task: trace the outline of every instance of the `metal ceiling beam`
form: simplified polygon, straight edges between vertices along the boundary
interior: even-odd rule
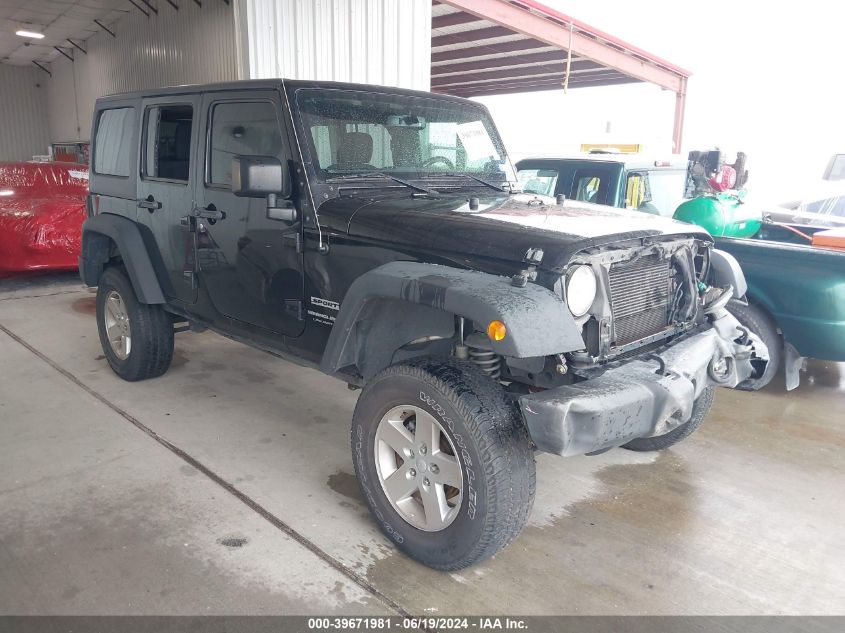
[[[573,54],[590,59],[636,79],[652,83],[677,93],[681,89],[683,77],[677,73],[639,58],[628,52],[588,36],[578,30],[573,29],[503,0],[442,0],[444,3],[497,24],[503,29],[519,33],[565,50],[571,50]],[[446,44],[470,40],[460,40],[454,41],[450,39]],[[439,38],[432,38],[432,46],[435,46],[434,40]],[[468,35],[462,32],[454,35]]]
[[[514,83],[532,83],[554,79],[560,82],[561,88],[566,76],[565,69],[549,69],[545,72],[543,71],[533,72],[529,75],[521,74],[519,70],[502,71],[495,77],[473,79],[457,78],[449,78],[433,86],[439,90],[459,90],[491,86],[508,85]],[[616,71],[608,69],[601,70],[587,70],[575,75],[570,75],[570,82],[576,80],[580,82],[604,78],[614,78],[623,76]],[[634,79],[630,81],[639,81]]]
[[[92,20],[96,24],[103,30],[114,38],[116,38],[116,34],[103,24],[103,23],[96,19]]]
[[[517,34],[512,30],[503,26],[494,26],[438,36],[431,37],[431,45],[433,48],[479,41],[500,37],[511,36]]]
[[[434,91],[462,97],[487,96],[501,94],[508,94],[555,90],[562,89],[563,75],[554,79],[526,80],[521,82],[489,84],[455,89],[439,90]],[[608,77],[591,80],[576,80],[570,77],[569,88],[594,87],[635,83],[640,81],[632,78],[619,75],[615,77]]]
[[[141,5],[136,2],[136,0],[127,0],[147,17],[149,18],[150,17],[150,13]]]
[[[52,72],[37,61],[33,60],[32,63],[44,72],[48,74],[48,75],[52,77]]]
[[[173,1],[175,0],[166,0],[169,5],[174,9],[177,11],[179,10],[179,6]]]
[[[141,0],[146,7],[156,15],[158,15],[158,9],[149,2],[149,0]]]
[[[68,54],[65,50],[57,46],[53,46],[53,48],[61,54],[68,59],[73,62],[74,60],[72,54]]]
[[[431,72],[433,77],[451,73],[464,73],[489,70],[508,66],[553,63],[564,63],[568,60],[565,52],[552,51],[525,55],[507,56],[500,56],[494,58],[432,67]],[[601,66],[591,61],[574,59],[572,63],[573,69],[577,67],[582,68],[587,67],[586,64],[592,64],[596,67]]]
[[[459,25],[479,21],[479,17],[475,15],[461,12],[454,13],[432,17],[432,28],[435,29]]]
[[[432,76],[432,86],[438,86],[468,84],[487,80],[506,79],[528,75],[533,76],[547,74],[566,74],[566,64],[545,64],[526,67],[509,68],[489,71],[443,76]],[[577,67],[573,61],[572,72],[588,72],[605,68],[599,64],[584,59]]]
[[[67,41],[74,47],[83,53],[87,55],[87,51],[83,48],[80,45],[69,38],[67,38]]]
[[[431,58],[433,63],[448,61],[459,60],[486,55],[495,55],[546,47],[548,45],[538,41],[529,39],[522,39],[522,40],[503,42],[481,46],[449,50],[437,52],[432,52]]]

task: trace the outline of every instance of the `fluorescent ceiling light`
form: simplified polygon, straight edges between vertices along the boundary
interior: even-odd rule
[[[45,37],[43,33],[21,29],[16,31],[16,35],[23,37],[26,37],[38,39],[42,39]]]
[[[10,190],[6,189],[8,190],[0,190],[0,196],[4,197],[11,196],[14,194],[14,190]]]

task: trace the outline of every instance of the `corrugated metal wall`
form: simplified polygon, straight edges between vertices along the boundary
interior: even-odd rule
[[[158,2],[158,14],[147,17],[135,9],[112,28],[118,37],[113,38],[106,33],[99,33],[86,41],[87,56],[76,50],[74,63],[64,59],[51,63],[52,78],[47,81],[48,91],[50,137],[54,141],[89,140],[94,101],[98,96],[133,90],[174,85],[204,83],[237,79],[237,53],[234,14],[232,6],[219,0],[203,2],[201,8],[193,2],[180,2],[178,12],[165,2]]]
[[[279,77],[361,82],[425,90],[430,88],[431,40],[431,0],[239,0],[238,8],[239,40],[241,44],[245,75],[254,78]]]
[[[47,153],[49,138],[47,127],[47,90],[44,84],[49,75],[34,67],[24,67],[0,64],[0,161],[30,159],[34,155]]]

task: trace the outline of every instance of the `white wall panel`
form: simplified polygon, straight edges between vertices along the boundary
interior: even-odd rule
[[[178,12],[165,2],[158,2],[158,15],[145,16],[135,9],[112,27],[117,37],[113,38],[105,32],[99,33],[85,42],[87,56],[76,50],[74,63],[63,58],[51,63],[52,79],[48,80],[50,138],[55,141],[89,140],[94,101],[98,96],[134,90],[174,85],[204,83],[238,79],[234,8],[221,0],[202,2],[202,8],[191,1],[180,1]]]
[[[31,159],[33,155],[47,153],[49,142],[49,135],[47,131],[47,90],[45,85],[48,75],[35,67],[25,67],[0,64],[0,161]]]
[[[242,62],[250,78],[278,77],[359,82],[426,90],[430,89],[431,37],[431,0],[238,0],[238,33],[242,49]]]

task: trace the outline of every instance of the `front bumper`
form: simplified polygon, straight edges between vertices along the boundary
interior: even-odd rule
[[[615,365],[597,377],[573,384],[522,396],[519,403],[533,441],[539,450],[564,456],[591,453],[624,444],[636,438],[664,435],[690,419],[694,402],[708,386],[734,387],[751,376],[753,369],[749,360],[752,352],[759,358],[768,358],[768,352],[759,338],[748,332],[745,342],[738,342],[745,332],[733,316],[722,309],[708,329],[689,336],[655,354],[647,354]]]

